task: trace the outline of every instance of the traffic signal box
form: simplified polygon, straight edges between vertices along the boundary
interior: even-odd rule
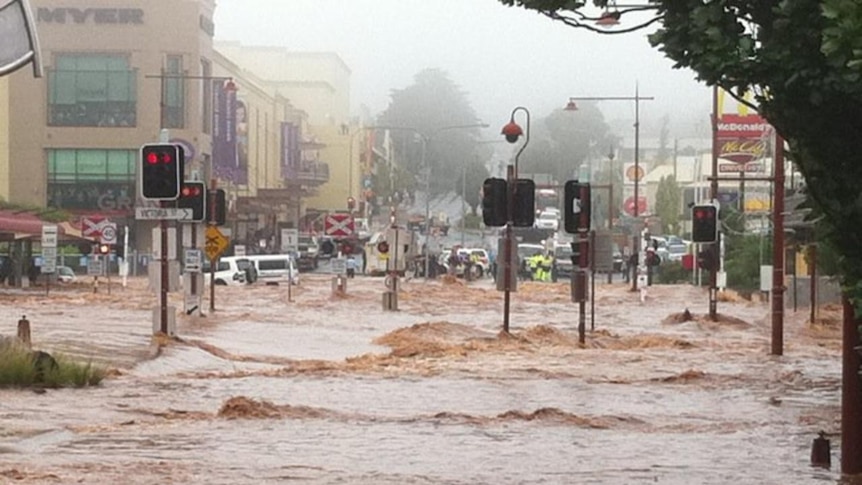
[[[692,209],[692,241],[696,243],[712,243],[717,241],[718,235],[718,210],[716,206],[712,205],[695,205]]]
[[[226,220],[226,195],[224,189],[215,189],[209,191],[208,197],[207,210],[205,217],[205,219],[208,224],[221,226],[225,224]]]
[[[719,257],[716,245],[709,245],[697,253],[697,264],[699,268],[707,271],[714,272],[719,269]]]
[[[587,183],[580,183],[576,180],[570,180],[565,183],[564,188],[564,228],[567,233],[573,234],[581,232],[588,232],[590,229],[591,213],[591,206],[590,185]]]
[[[146,144],[141,147],[140,152],[141,196],[147,200],[174,200],[179,199],[184,170],[184,151],[180,146],[172,144]]]
[[[482,197],[482,211],[484,224],[489,227],[500,227],[505,226],[509,219],[508,208],[508,182],[501,178],[488,178],[483,182]],[[533,180],[527,179],[517,179],[514,191],[514,205],[511,219],[515,227],[531,227],[535,221],[535,184]]]
[[[184,182],[180,192],[180,196],[177,202],[177,208],[192,210],[192,221],[197,222],[201,222],[205,220],[207,212],[207,190],[204,182],[196,181]]]

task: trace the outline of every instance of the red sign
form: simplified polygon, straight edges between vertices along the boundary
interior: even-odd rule
[[[766,152],[768,140],[771,132],[771,126],[760,116],[756,114],[748,115],[724,114],[719,117],[716,129],[716,145],[715,149],[718,157],[742,164],[762,158]]]
[[[82,227],[82,236],[90,238],[101,238],[102,229],[110,222],[104,217],[89,216],[81,219]]]
[[[351,237],[355,232],[354,220],[351,214],[337,213],[333,214],[327,215],[324,221],[324,231],[326,235],[337,237]]]
[[[634,196],[627,198],[624,203],[624,210],[630,215],[635,216],[635,207]],[[638,215],[644,215],[647,211],[647,198],[644,196],[638,196],[638,204],[637,211]]]

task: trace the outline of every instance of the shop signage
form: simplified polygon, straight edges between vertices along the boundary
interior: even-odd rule
[[[40,22],[66,24],[64,23],[84,24],[90,22],[96,24],[143,24],[144,10],[135,8],[49,8],[41,7],[37,9],[37,21]]]

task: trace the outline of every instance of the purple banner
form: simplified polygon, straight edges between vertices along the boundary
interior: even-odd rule
[[[243,185],[248,183],[248,134],[247,111],[244,103],[237,101],[235,90],[225,90],[225,80],[214,81],[213,94],[213,125],[212,141],[213,149],[212,160],[214,173],[216,178]]]
[[[300,158],[301,154],[300,149],[299,128],[295,123],[283,122],[281,127],[282,147],[281,166],[282,164],[282,177],[289,180],[297,178],[300,166]]]

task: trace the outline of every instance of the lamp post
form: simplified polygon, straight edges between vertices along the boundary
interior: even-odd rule
[[[503,331],[509,334],[510,310],[510,296],[512,284],[512,266],[514,238],[513,227],[513,219],[518,173],[518,162],[521,154],[529,143],[530,123],[530,113],[527,108],[520,106],[513,109],[509,123],[504,126],[501,133],[509,143],[516,143],[523,134],[525,141],[516,154],[514,160],[514,165],[507,166],[507,222],[505,227],[504,254],[503,268],[504,272],[504,308]],[[515,113],[522,110],[526,117],[526,132],[515,121]]]
[[[635,120],[634,127],[635,131],[634,148],[634,178],[633,215],[636,220],[639,216],[639,182],[641,175],[639,160],[639,105],[641,101],[654,100],[654,97],[645,97],[639,95],[639,89],[636,84],[635,95],[632,97],[621,96],[611,97],[570,97],[565,109],[568,111],[577,111],[577,106],[576,101],[634,101],[635,107]],[[633,243],[632,251],[637,257],[639,270],[640,269],[642,256],[638,250],[640,243],[640,238],[638,234],[634,234],[632,239]],[[632,291],[637,290],[637,276],[632,279]]]

